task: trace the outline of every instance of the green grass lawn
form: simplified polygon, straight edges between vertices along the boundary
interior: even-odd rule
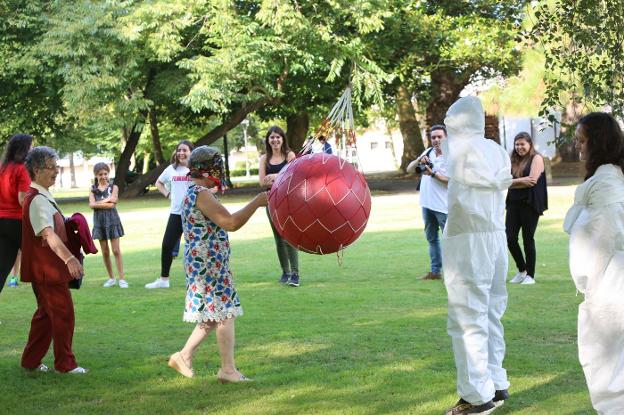
[[[168,355],[181,348],[193,326],[181,321],[185,288],[181,258],[174,261],[170,290],[147,290],[142,287],[159,275],[160,245],[168,213],[166,200],[153,198],[120,202],[119,209],[127,235],[121,242],[130,289],[101,288],[106,276],[100,255],[86,258],[86,278],[82,289],[73,293],[76,311],[74,350],[79,363],[92,371],[84,376],[24,372],[19,365],[35,303],[30,287],[5,288],[0,297],[0,378],[3,384],[0,403],[1,414],[355,414],[440,414],[456,401],[455,370],[449,337],[446,333],[446,295],[442,282],[417,279],[428,271],[428,257],[417,193],[396,194],[380,193],[375,195],[368,229],[356,243],[345,251],[342,266],[336,255],[316,256],[301,254],[301,288],[286,288],[277,283],[280,273],[268,222],[263,210],[256,213],[246,227],[232,234],[232,267],[245,313],[237,322],[237,364],[241,371],[256,380],[253,384],[221,385],[215,379],[219,361],[214,336],[203,344],[194,361],[196,378],[185,379],[166,366]],[[538,259],[536,286],[509,286],[509,305],[504,320],[507,344],[506,366],[511,384],[511,398],[496,414],[591,414],[592,410],[582,371],[577,359],[576,332],[577,305],[581,302],[568,275],[567,236],[560,230],[564,213],[571,203],[574,186],[550,187],[550,208],[540,222],[537,233]],[[61,205],[64,212],[82,211],[90,216],[86,203]],[[224,197],[224,203],[231,209],[239,209],[244,199]],[[44,362],[53,367],[51,350]]]

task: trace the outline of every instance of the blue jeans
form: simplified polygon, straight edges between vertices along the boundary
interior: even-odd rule
[[[447,214],[424,208],[422,208],[422,212],[424,224],[424,230],[426,238],[429,244],[429,253],[431,265],[430,270],[432,273],[439,274],[442,268],[442,259],[440,242],[438,230],[443,231],[447,218]]]

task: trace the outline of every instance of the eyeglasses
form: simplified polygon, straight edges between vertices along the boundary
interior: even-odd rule
[[[60,166],[56,165],[54,166],[47,166],[42,169],[49,170],[59,170],[60,168]]]

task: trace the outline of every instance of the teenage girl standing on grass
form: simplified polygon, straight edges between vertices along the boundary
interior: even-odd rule
[[[110,251],[112,249],[116,264],[119,277],[119,288],[128,288],[128,284],[125,278],[120,248],[120,242],[119,238],[124,235],[124,231],[116,207],[118,200],[118,187],[110,183],[108,178],[110,170],[109,166],[105,163],[97,163],[94,167],[95,180],[89,195],[89,205],[93,212],[93,225],[92,238],[99,241],[104,262],[109,278],[102,286],[108,288],[118,283],[114,277],[110,255]],[[109,239],[111,248],[110,250],[108,243]]]
[[[272,185],[279,173],[288,163],[296,158],[295,153],[290,150],[286,142],[285,132],[279,126],[273,126],[268,129],[265,139],[265,147],[266,153],[261,156],[259,160],[259,181],[261,186],[266,189],[270,189]],[[281,237],[272,221],[267,207],[266,211],[273,233],[279,262],[282,269],[282,274],[279,283],[293,287],[299,287],[300,283],[298,255],[297,249],[288,243],[285,239]]]
[[[161,255],[161,272],[160,277],[153,282],[146,284],[145,288],[149,289],[170,288],[169,278],[173,257],[174,247],[178,244],[183,233],[181,216],[182,212],[182,204],[191,179],[187,175],[189,171],[188,164],[188,159],[194,146],[189,140],[181,140],[177,146],[171,164],[161,174],[156,182],[156,186],[159,192],[164,196],[170,199],[170,212],[162,242]]]

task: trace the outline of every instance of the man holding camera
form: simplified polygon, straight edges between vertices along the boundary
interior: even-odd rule
[[[440,146],[441,142],[446,136],[446,129],[444,125],[433,125],[430,130],[431,147],[424,152],[408,166],[407,171],[411,172],[415,171],[422,174],[420,185],[420,202],[422,209],[425,235],[429,245],[430,271],[421,279],[426,280],[437,280],[441,279],[442,260],[439,231],[443,231],[448,214],[447,191],[448,178],[446,174],[446,161]]]

